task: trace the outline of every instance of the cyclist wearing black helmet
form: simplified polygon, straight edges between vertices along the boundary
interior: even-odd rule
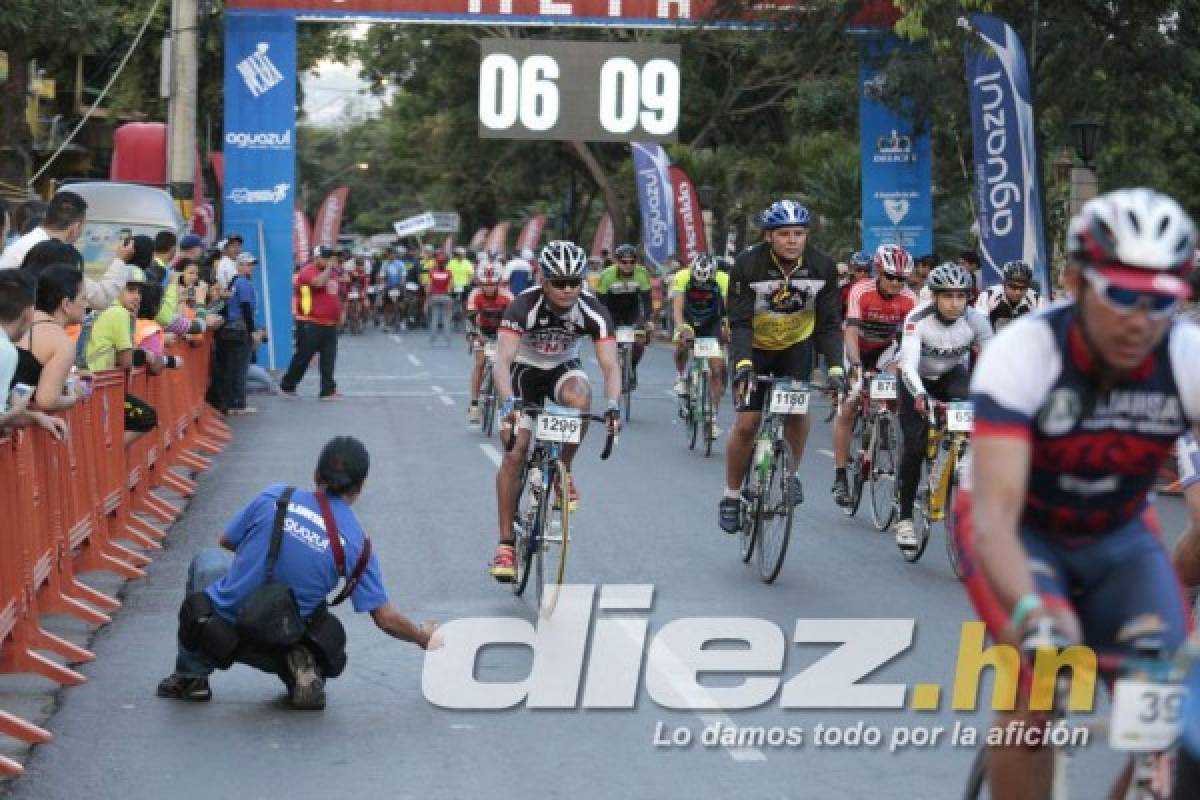
[[[739,492],[751,455],[764,401],[764,389],[752,382],[755,376],[778,376],[807,380],[812,370],[814,342],[827,361],[830,380],[843,381],[843,352],[837,271],[834,263],[827,255],[807,246],[810,217],[807,208],[791,200],[777,201],[759,215],[759,227],[765,232],[764,240],[740,253],[730,273],[728,318],[731,330],[731,359],[735,367],[734,390],[735,406],[739,409],[729,439],[726,463],[726,485],[719,507],[719,525],[727,533],[736,533],[739,523],[740,507]],[[791,415],[785,424],[785,434],[796,464],[800,463],[809,428],[808,415]],[[794,502],[802,502],[800,480],[792,475]]]
[[[643,326],[647,325],[651,306],[651,276],[647,268],[637,263],[637,249],[631,244],[623,244],[615,249],[616,263],[600,272],[595,294],[609,311],[616,326],[630,326],[638,329],[638,338],[632,348],[631,388],[637,388],[637,368],[644,354],[645,344]]]
[[[991,286],[981,292],[975,304],[976,310],[986,315],[993,328],[997,332],[1014,319],[1039,309],[1044,305],[1039,293],[1032,287],[1033,272],[1030,266],[1022,261],[1011,261],[1004,264],[1001,270],[1002,283]]]

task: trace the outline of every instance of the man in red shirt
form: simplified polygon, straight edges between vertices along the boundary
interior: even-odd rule
[[[854,282],[848,297],[844,341],[844,347],[851,390],[841,408],[834,427],[834,448],[835,478],[832,490],[835,501],[839,506],[849,506],[850,498],[846,470],[853,426],[865,373],[883,369],[882,356],[894,342],[903,320],[916,305],[917,297],[905,285],[914,265],[912,257],[903,247],[893,244],[885,244],[878,247],[871,263],[877,279]]]
[[[514,298],[507,289],[500,288],[501,276],[496,266],[489,263],[480,268],[477,275],[478,287],[471,292],[466,303],[467,324],[473,340],[474,363],[472,368],[470,404],[468,410],[468,424],[480,424],[481,414],[479,404],[480,390],[485,361],[484,346],[486,342],[495,342],[505,311]]]
[[[434,265],[428,275],[429,280],[425,305],[425,310],[429,321],[431,345],[437,340],[439,328],[447,345],[450,346],[449,327],[453,306],[453,300],[451,295],[453,276],[447,267],[447,255],[439,249],[434,258]]]
[[[337,266],[336,254],[332,248],[322,246],[315,249],[313,261],[301,269],[294,279],[297,335],[296,350],[280,385],[284,397],[295,397],[296,386],[302,380],[314,354],[319,355],[320,400],[332,400],[341,396],[336,389],[334,370],[337,352],[337,328],[343,311],[339,297],[339,283],[335,270]]]

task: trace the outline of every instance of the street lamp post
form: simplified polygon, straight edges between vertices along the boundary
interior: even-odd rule
[[[1076,215],[1084,204],[1098,194],[1098,180],[1095,168],[1095,163],[1100,135],[1103,128],[1102,123],[1087,119],[1071,122],[1070,129],[1073,148],[1078,163],[1073,164],[1071,172],[1070,211],[1072,216]]]

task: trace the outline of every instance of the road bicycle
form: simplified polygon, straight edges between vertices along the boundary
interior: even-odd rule
[[[384,301],[384,328],[392,333],[399,333],[404,327],[404,322],[406,317],[402,290],[398,288],[388,288]]]
[[[934,522],[943,521],[948,559],[956,576],[962,580],[962,560],[954,530],[956,520],[954,508],[955,493],[960,481],[960,471],[967,459],[970,432],[973,421],[973,410],[969,401],[953,401],[945,403],[930,399],[930,421],[925,452],[914,507],[913,522],[919,545],[914,549],[901,548],[902,555],[910,564],[919,560],[926,548]]]
[[[808,414],[811,396],[822,389],[807,382],[785,377],[759,376],[754,378],[754,383],[766,385],[763,413],[754,442],[753,455],[740,492],[741,512],[739,540],[742,561],[747,564],[757,553],[756,564],[760,579],[768,584],[774,582],[780,573],[790,540],[794,516],[793,477],[795,465],[791,449],[784,436],[784,424],[787,416]]]
[[[884,448],[881,456],[875,443],[888,431],[881,419],[889,410],[888,401],[894,402],[896,395],[896,377],[888,373],[865,372],[863,378],[853,423],[846,469],[849,503],[842,509],[847,516],[854,516],[860,506],[866,484],[871,484],[873,497],[875,493],[875,483],[883,481],[886,475],[876,475],[876,465],[887,460],[888,450]],[[884,516],[884,530],[891,519],[891,501],[882,513],[876,512],[874,501],[872,505],[873,516],[878,520]],[[839,405],[847,400],[842,396]]]
[[[348,332],[354,335],[359,335],[364,332],[366,319],[365,303],[360,289],[350,289],[347,295],[347,303],[346,326]]]
[[[519,405],[522,414],[532,420],[531,443],[520,477],[520,492],[514,516],[514,576],[510,586],[514,594],[520,597],[533,577],[538,612],[547,618],[552,614],[556,605],[559,587],[564,581],[570,535],[569,470],[562,457],[564,445],[580,443],[587,421],[607,422],[603,416],[588,414],[552,403]],[[615,436],[609,432],[600,458],[607,461],[615,443]],[[517,437],[513,430],[505,449],[510,451]],[[551,589],[547,593],[547,575]]]
[[[715,411],[710,387],[712,371],[709,359],[722,357],[723,352],[719,339],[711,337],[701,337],[694,340],[685,380],[685,394],[679,398],[679,414],[685,425],[684,430],[689,449],[694,449],[701,434],[705,445],[705,457],[710,457],[715,437]]]
[[[1194,787],[1176,786],[1176,745],[1185,721],[1185,708],[1188,692],[1185,679],[1200,655],[1200,642],[1194,637],[1173,657],[1165,657],[1160,648],[1149,647],[1134,655],[1096,654],[1098,675],[1114,680],[1111,691],[1111,709],[1107,718],[1066,726],[1070,681],[1062,676],[1055,682],[1053,707],[1048,713],[1051,730],[1060,726],[1088,731],[1088,740],[1106,735],[1110,750],[1127,753],[1132,764],[1132,775],[1120,800],[1167,800],[1197,797]],[[1052,800],[1070,800],[1069,767],[1075,746],[1069,743],[1053,747]],[[962,800],[988,799],[986,747],[981,746],[974,756]]]
[[[484,339],[482,346],[484,357],[484,365],[481,379],[479,400],[481,412],[481,429],[484,436],[489,438],[492,434],[497,406],[497,398],[493,374],[497,345],[494,340]]]
[[[620,405],[623,418],[628,423],[631,412],[631,400],[633,388],[633,369],[632,350],[634,345],[642,334],[635,326],[618,326],[615,332],[621,376],[621,386]]]

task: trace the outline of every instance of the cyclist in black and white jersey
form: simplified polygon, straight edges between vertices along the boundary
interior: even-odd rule
[[[975,304],[975,309],[987,317],[993,329],[998,332],[1012,320],[1042,308],[1044,303],[1040,295],[1033,287],[1033,272],[1031,267],[1023,261],[1011,261],[1004,264],[1001,270],[1002,282],[989,287],[981,292]]]
[[[588,259],[584,249],[568,241],[552,241],[543,248],[538,258],[543,277],[542,285],[525,290],[508,307],[500,326],[493,374],[502,417],[501,436],[506,440],[515,433],[517,441],[504,457],[497,476],[499,544],[488,571],[497,581],[508,582],[514,577],[513,517],[520,487],[521,471],[530,442],[532,424],[527,417],[522,420],[516,401],[537,404],[549,401],[587,413],[591,407],[591,386],[579,360],[580,338],[589,337],[594,341],[596,357],[603,374],[609,431],[616,432],[619,427],[618,399],[622,382],[610,315],[593,294],[582,287]],[[572,475],[569,480],[568,501],[572,508],[579,500]],[[579,445],[566,444],[563,459],[569,466]]]
[[[932,293],[932,302],[917,307],[906,319],[903,327],[899,359],[899,420],[903,441],[898,479],[899,513],[894,531],[897,545],[902,549],[914,549],[920,545],[914,533],[912,517],[922,457],[925,453],[931,397],[944,402],[967,399],[969,391],[971,355],[994,334],[987,318],[967,305],[973,282],[969,272],[949,261],[930,271],[926,286]]]

